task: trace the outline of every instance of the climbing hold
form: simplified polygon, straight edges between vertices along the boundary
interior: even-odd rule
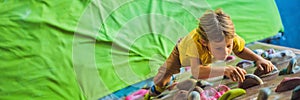
[[[263,84],[263,81],[261,80],[262,79],[257,76],[253,74],[248,74],[246,75],[245,76],[245,80],[243,82],[239,82],[238,87],[244,89],[246,89],[254,86]]]
[[[235,56],[230,55],[226,57],[225,62],[230,62],[235,60],[236,59]]]
[[[264,52],[266,52],[262,49],[257,49],[253,50],[254,53],[258,55],[260,55]]]
[[[300,67],[298,66],[297,65],[297,60],[298,59],[292,58],[287,68],[287,74],[294,74],[300,72]]]
[[[184,90],[181,90],[179,91],[174,95],[173,100],[187,100],[188,98],[187,99],[188,95],[188,91]]]
[[[140,89],[142,90],[139,90],[135,92],[130,95],[125,97],[125,100],[134,100],[138,99],[142,97],[146,94],[147,94],[148,90],[144,89]]]
[[[267,52],[263,52],[261,55],[261,57],[266,58],[264,59],[270,60],[272,58],[269,57],[269,53]]]
[[[292,58],[289,63],[287,67],[287,68],[282,69],[279,74],[279,75],[283,75],[292,74],[299,73],[300,71],[300,66],[297,66],[297,59],[296,58]]]
[[[279,71],[275,65],[274,68],[271,72],[268,73],[263,70],[263,71],[258,69],[258,68],[254,71],[254,75],[255,75],[261,78],[273,76],[277,76],[279,72]]]
[[[294,52],[290,50],[282,50],[284,51],[280,51],[273,54],[269,54],[269,58],[272,59],[277,58],[278,61],[278,59],[291,58],[295,58],[296,56]]]
[[[204,90],[198,86],[195,86],[195,88],[190,90],[191,91],[195,91],[199,93],[202,93]]]
[[[257,98],[257,100],[267,100],[268,98],[271,93],[271,89],[268,87],[266,88],[264,88],[260,89],[259,94]]]
[[[240,88],[235,88],[237,89],[232,89],[224,93],[218,100],[231,100],[242,95],[246,93],[246,91],[245,90]]]
[[[293,90],[292,95],[292,96],[291,100],[300,100],[300,94],[299,96],[300,92],[300,85],[299,85]]]
[[[201,100],[199,92],[195,91],[191,91],[193,92],[190,92],[188,96],[188,100]]]
[[[245,60],[239,62],[235,65],[237,66],[244,69],[254,66],[254,65],[253,61]]]
[[[230,88],[228,86],[224,85],[220,85],[216,87],[215,90],[217,90],[217,91],[214,97],[216,98],[220,98],[224,93],[230,90]]]
[[[188,99],[190,98],[191,100],[190,96],[192,92],[195,92],[199,93],[200,97],[201,98],[197,100],[208,100],[208,98],[203,89],[198,86],[195,86],[195,88],[191,90],[190,91]],[[198,94],[194,94],[192,95],[196,95]]]
[[[151,97],[149,92],[151,91],[148,91],[144,96],[144,100],[151,100]]]
[[[294,89],[296,87],[299,85],[300,85],[300,77],[293,77],[291,78],[284,78],[278,86],[276,87],[275,92],[282,92]]]
[[[196,85],[202,88],[208,87],[209,86],[213,86],[213,84],[209,82],[202,80],[199,81],[198,82],[197,80]]]
[[[188,91],[193,88],[195,87],[197,80],[193,79],[189,79],[185,80],[181,82],[180,82],[175,86],[180,90],[184,90]]]
[[[276,53],[275,49],[272,48],[265,51],[269,54],[272,54]]]

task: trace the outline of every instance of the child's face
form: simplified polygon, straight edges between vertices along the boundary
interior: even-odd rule
[[[209,43],[208,47],[211,53],[214,57],[215,59],[220,60],[225,60],[228,55],[232,52],[233,43],[233,39],[224,39],[223,41],[219,42],[209,42]]]

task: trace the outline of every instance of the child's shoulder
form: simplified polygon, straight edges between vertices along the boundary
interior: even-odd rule
[[[233,42],[245,42],[245,40],[243,38],[236,34],[234,37]]]

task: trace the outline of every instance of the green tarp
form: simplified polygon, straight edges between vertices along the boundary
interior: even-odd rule
[[[234,22],[238,34],[245,39],[247,43],[271,36],[283,30],[279,14],[273,0],[199,0],[195,1],[185,0],[116,0],[112,1],[108,0],[101,1],[57,0],[46,1],[42,0],[18,1],[0,0],[0,72],[0,99],[8,100],[17,99],[57,99],[66,100],[89,99],[96,99],[135,83],[154,76],[158,68],[164,61],[171,51],[177,41],[180,37],[184,36],[197,26],[199,17],[208,9],[212,9],[221,8],[230,15]]]

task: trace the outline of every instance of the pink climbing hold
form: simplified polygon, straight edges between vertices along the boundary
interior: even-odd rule
[[[230,90],[230,88],[228,86],[224,85],[220,85],[215,89],[218,91],[215,95],[214,97],[216,98],[220,98],[224,93]]]
[[[225,85],[220,85],[215,88],[211,88],[207,90],[203,90],[205,91],[202,93],[200,93],[201,99],[202,100],[216,100],[222,96],[223,94],[229,90],[231,89],[227,86]]]
[[[277,52],[272,48],[265,51],[269,53],[267,54],[273,54]]]
[[[284,78],[278,86],[276,87],[275,92],[282,92],[294,89],[296,87],[299,85],[300,85],[300,77],[294,77],[292,78]]]
[[[226,57],[228,58],[225,59],[226,62],[230,62],[236,59],[235,56],[230,55]]]
[[[130,95],[125,97],[125,100],[136,100],[143,97],[148,91],[149,90],[144,89],[140,89],[142,90],[139,90],[135,92]]]

